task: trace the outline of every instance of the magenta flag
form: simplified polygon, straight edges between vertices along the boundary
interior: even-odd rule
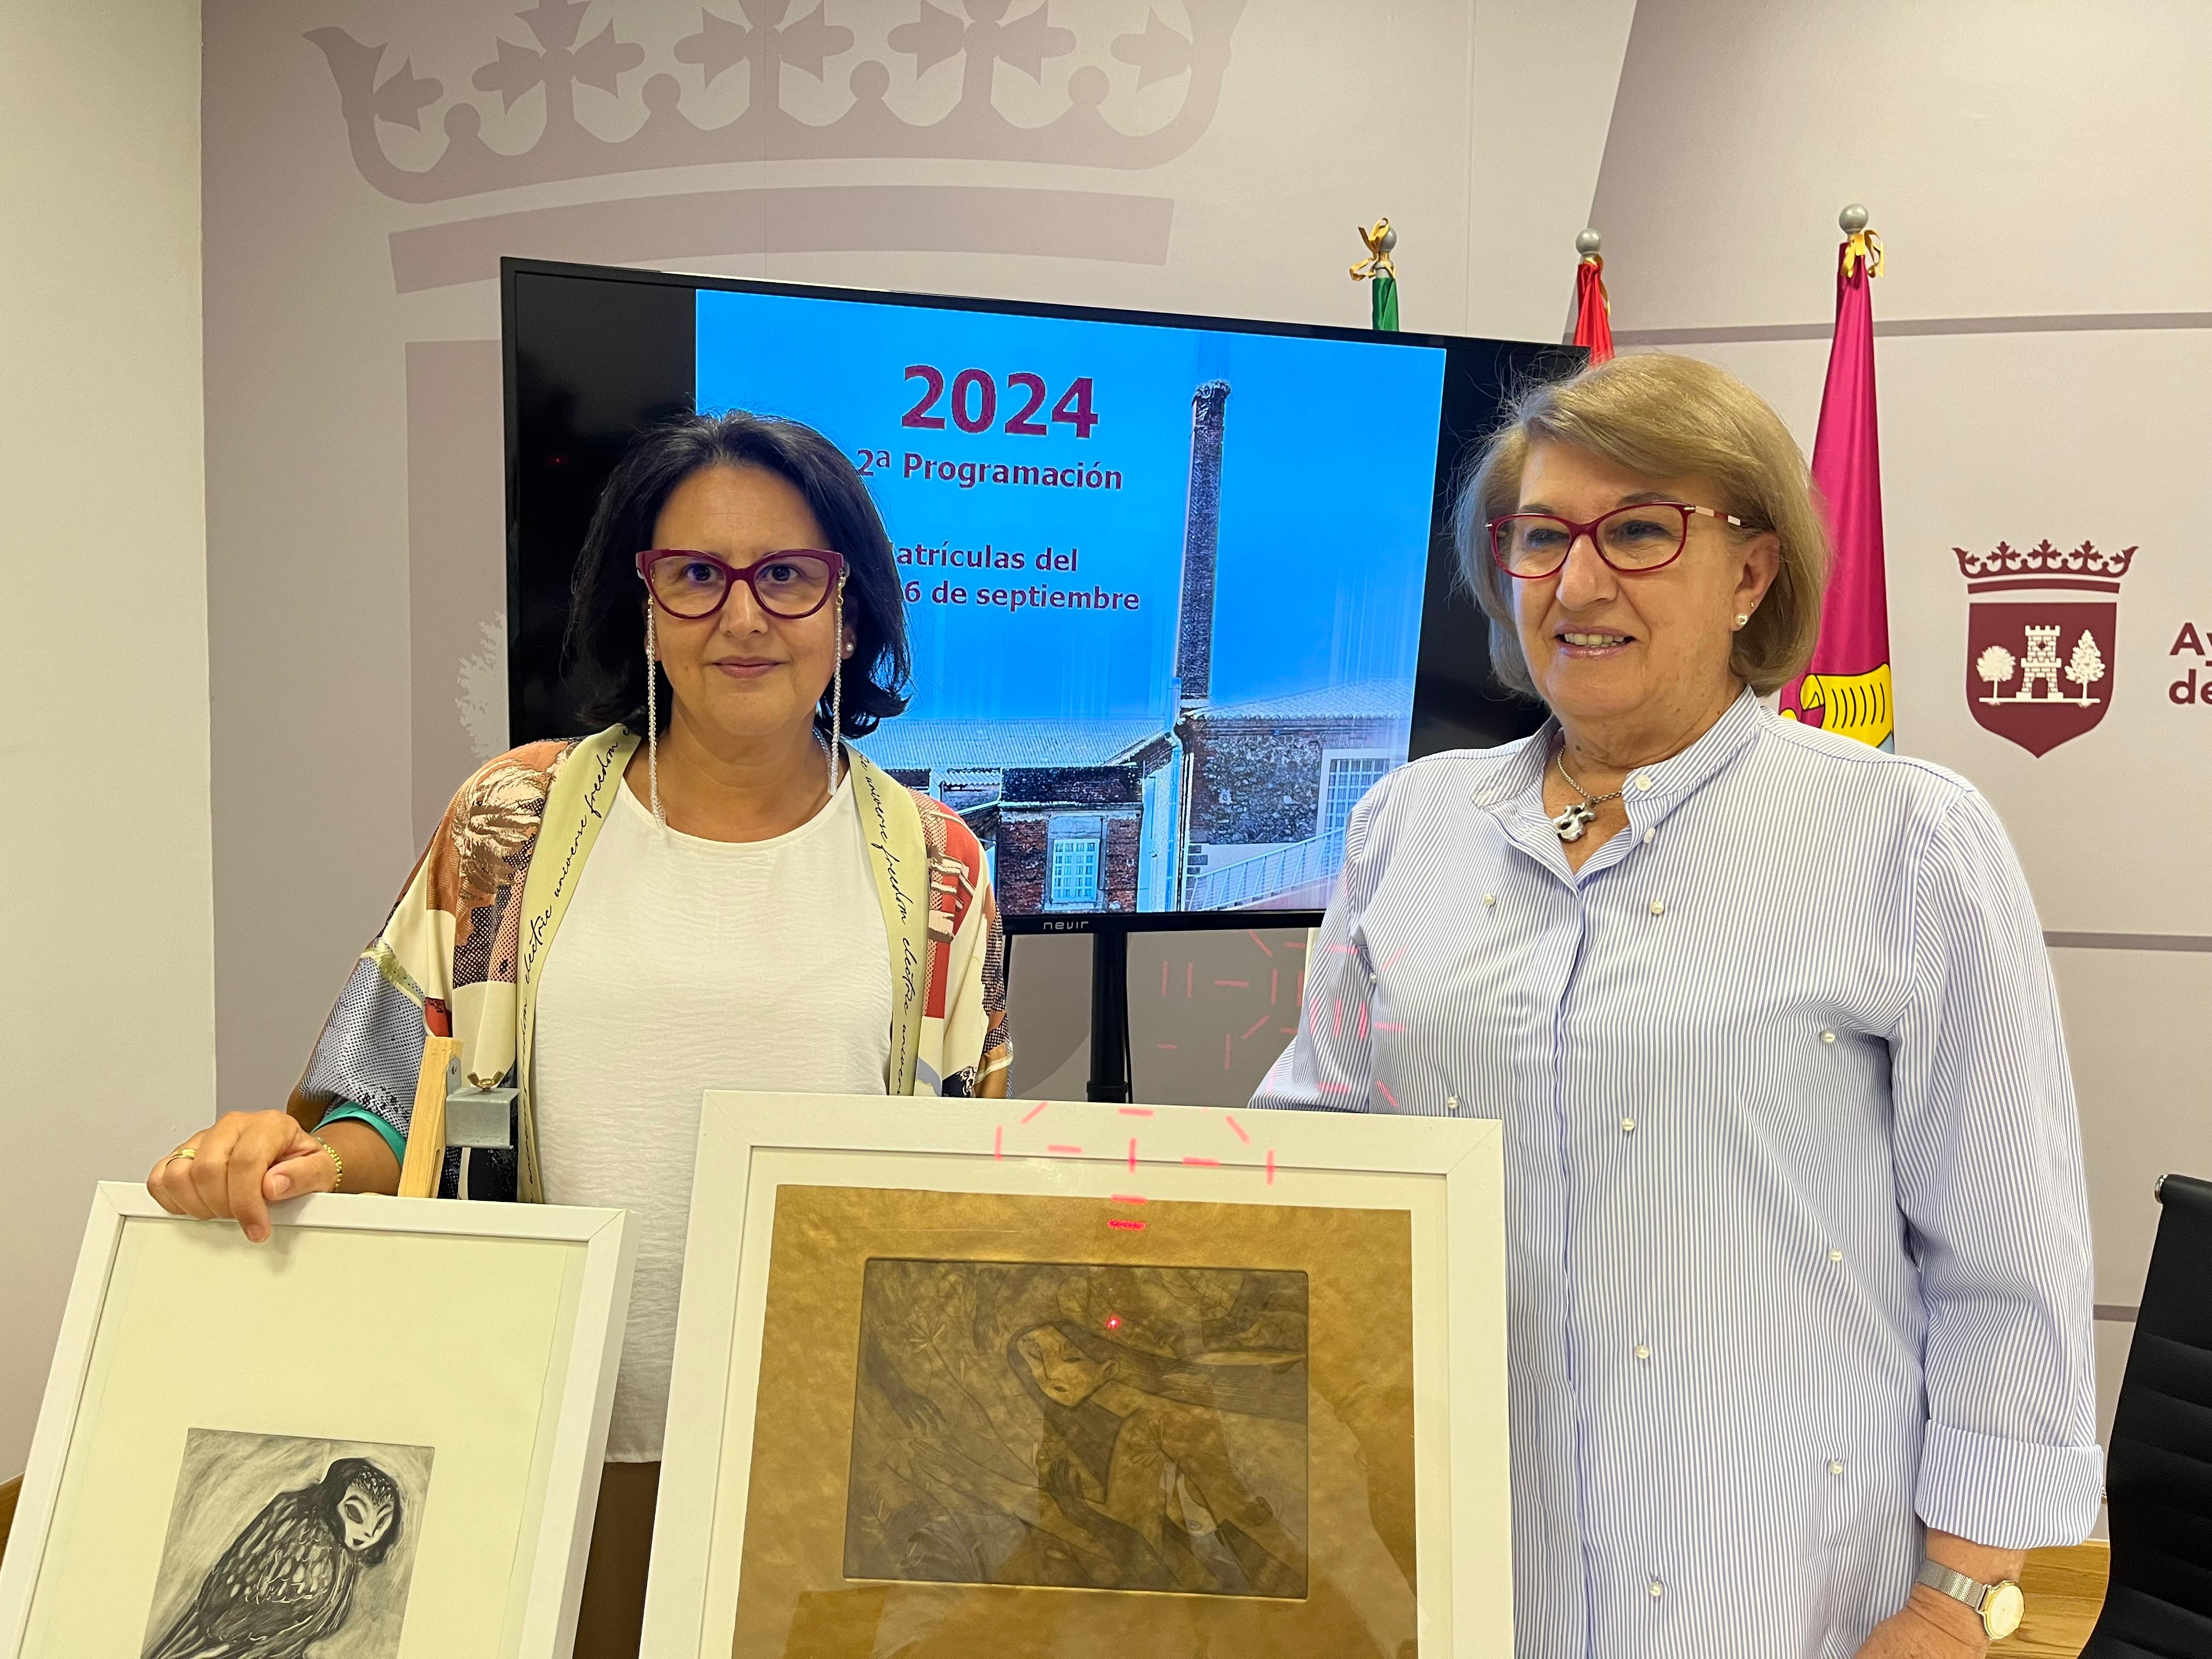
[[[1833,557],[1820,640],[1807,672],[1780,693],[1781,713],[1889,750],[1894,744],[1870,285],[1882,264],[1879,242],[1870,233],[1860,232],[1844,242],[1840,252],[1834,334],[1812,462],[1812,477],[1826,512]]]

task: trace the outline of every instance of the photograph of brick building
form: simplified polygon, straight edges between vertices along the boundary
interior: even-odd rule
[[[1163,906],[1139,903],[1147,799],[1159,794],[1155,778],[1170,757],[1172,748],[1155,721],[1109,719],[985,722],[901,719],[888,723],[862,745],[899,781],[958,810],[987,850],[1001,909],[1009,914],[1126,912]]]
[[[1191,781],[1186,818],[1186,882],[1181,908],[1206,909],[1255,905],[1286,908],[1322,908],[1343,859],[1343,830],[1353,806],[1407,751],[1412,683],[1370,680],[1234,704],[1194,707],[1182,722]]]
[[[901,781],[957,809],[987,848],[1001,908],[1017,915],[1238,908],[1321,908],[1342,860],[1343,829],[1354,805],[1407,751],[1410,684],[1376,680],[1233,704],[1191,706],[1171,732],[1146,721],[1066,720],[991,723],[902,719],[889,722],[862,746]]]

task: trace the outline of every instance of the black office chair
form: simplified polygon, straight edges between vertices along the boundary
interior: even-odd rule
[[[2164,1208],[2111,1433],[2106,1484],[2111,1541],[2111,1579],[2101,1613],[2081,1659],[2197,1659],[2212,1655],[2212,1182],[2170,1174],[2158,1186]]]

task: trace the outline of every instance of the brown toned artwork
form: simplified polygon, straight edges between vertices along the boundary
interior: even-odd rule
[[[1056,1195],[783,1184],[777,1191],[757,1384],[741,1405],[750,1455],[732,1659],[1066,1659],[1072,1654],[1207,1654],[1211,1659],[1412,1659],[1417,1651],[1412,1232],[1407,1212],[1148,1197],[1132,1227],[1133,1201]]]
[[[1307,1592],[1308,1277],[1304,1272],[1117,1264],[871,1259],[863,1271],[843,1568],[847,1578],[1297,1598]]]

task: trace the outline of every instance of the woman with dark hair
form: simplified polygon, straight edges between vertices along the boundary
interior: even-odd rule
[[[286,1111],[229,1114],[157,1164],[149,1188],[172,1212],[237,1220],[250,1238],[268,1237],[267,1204],[307,1192],[397,1190],[427,1036],[456,1036],[470,1082],[517,1091],[513,1150],[446,1154],[443,1194],[628,1208],[640,1235],[637,1268],[607,1450],[612,1463],[658,1468],[701,1096],[710,1086],[774,1091],[1003,1096],[1010,1057],[1004,1024],[1004,945],[982,849],[956,812],[903,788],[845,743],[902,710],[908,658],[894,551],[863,483],[842,452],[807,426],[736,413],[675,420],[641,435],[611,476],[589,528],[574,580],[568,645],[605,731],[525,746],[494,760],[462,787],[383,931],[359,959]]]

